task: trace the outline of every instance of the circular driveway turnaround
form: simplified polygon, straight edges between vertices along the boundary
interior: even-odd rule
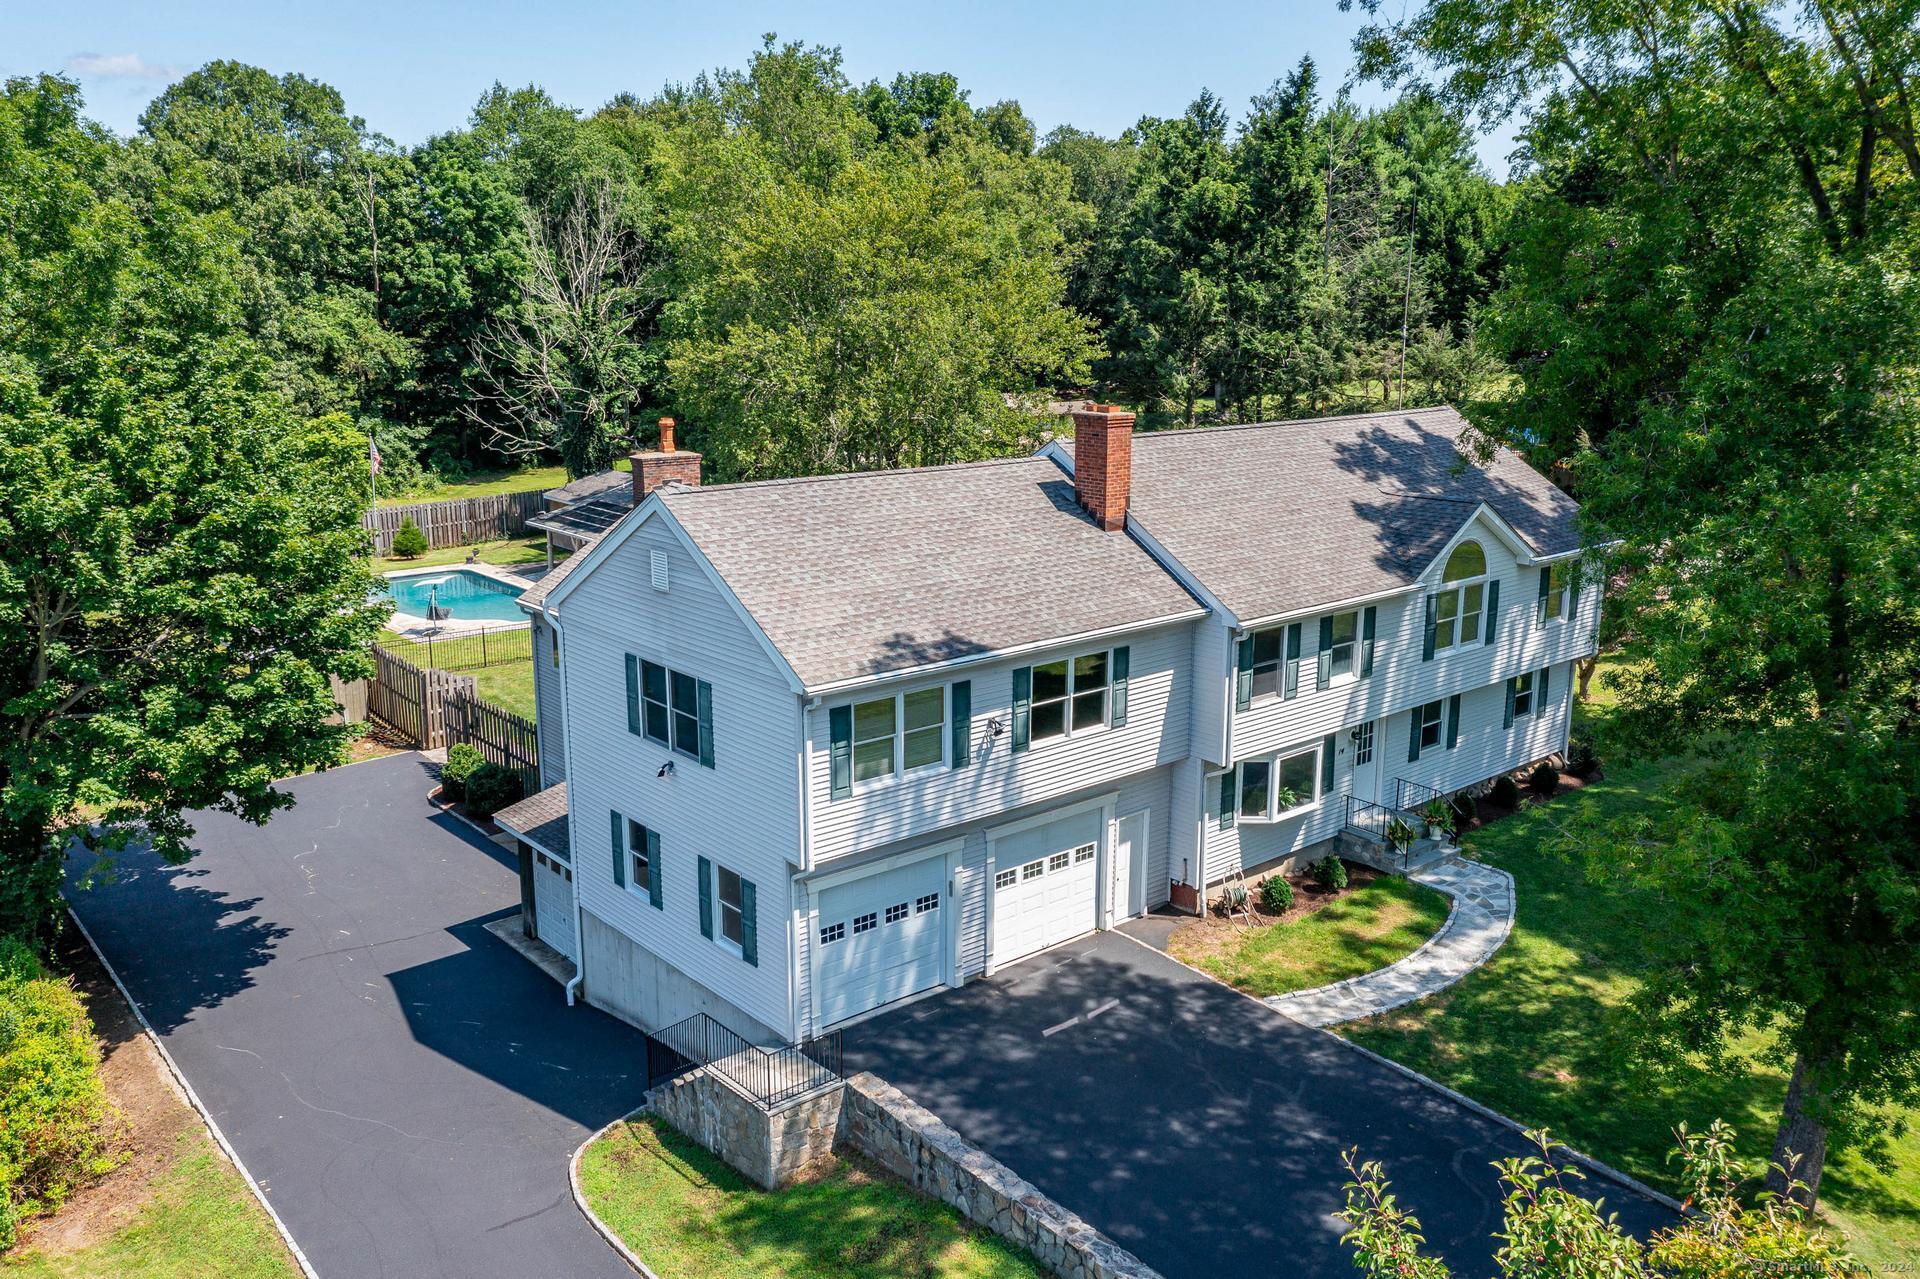
[[[1363,1158],[1383,1160],[1395,1194],[1422,1221],[1429,1246],[1460,1274],[1488,1274],[1502,1211],[1493,1160],[1530,1150],[1522,1135],[1320,1031],[1285,1017],[1126,936],[1100,932],[845,1030],[846,1069],[871,1070],[1170,1279],[1283,1274],[1291,1279],[1349,1279],[1357,1273],[1334,1212],[1344,1203],[1341,1151],[1357,1145]],[[1581,1185],[1638,1235],[1675,1220],[1670,1209],[1622,1184],[1592,1173]]]
[[[509,855],[425,802],[432,782],[420,755],[402,755],[287,781],[298,803],[259,828],[216,813],[197,816],[199,857],[177,868],[139,851],[122,858],[116,883],[68,888],[70,902],[323,1279],[475,1279],[554,1275],[630,1279],[633,1273],[577,1211],[568,1188],[568,1156],[593,1131],[637,1106],[646,1091],[646,1052],[640,1032],[589,1007],[566,1008],[562,988],[485,931],[483,923],[519,909],[518,881]]]

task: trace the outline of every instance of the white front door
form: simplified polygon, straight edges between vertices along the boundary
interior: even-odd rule
[[[533,876],[536,912],[536,931],[540,940],[570,959],[577,959],[574,942],[574,922],[570,868],[564,863],[550,858],[543,852],[535,851]]]
[[[1392,797],[1380,795],[1384,773],[1382,755],[1385,746],[1387,721],[1383,719],[1378,721],[1365,721],[1357,727],[1357,737],[1350,741],[1353,759],[1351,793],[1359,799],[1375,803],[1388,803]]]
[[[944,898],[946,863],[944,855],[935,855],[819,890],[814,896],[811,945],[816,1025],[822,1028],[941,983],[944,978]]]
[[[1146,859],[1149,834],[1149,811],[1144,810],[1126,815],[1116,820],[1113,858],[1114,874],[1110,906],[1112,919],[1130,918],[1143,914],[1146,908]]]
[[[994,877],[991,887],[992,963],[996,967],[1097,928],[1099,848],[1105,822],[1105,809],[1093,809],[993,839]]]

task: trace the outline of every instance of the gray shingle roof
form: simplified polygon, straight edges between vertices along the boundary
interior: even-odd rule
[[[588,538],[569,556],[547,571],[530,586],[522,592],[517,601],[524,609],[532,610],[543,606],[546,599],[570,574],[584,562],[588,552],[606,535],[602,533]]]
[[[1579,548],[1576,504],[1515,454],[1503,449],[1485,467],[1464,466],[1455,443],[1468,425],[1454,409],[1444,407],[1313,420],[1135,434],[1130,511],[1144,529],[1244,622],[1409,586],[1484,499],[1539,555]]]
[[[570,844],[567,819],[569,805],[567,785],[563,782],[540,791],[496,812],[493,817],[496,823],[562,860],[570,860]]]
[[[550,505],[569,505],[600,496],[614,489],[631,490],[631,472],[610,469],[596,474],[582,477],[547,491],[544,495]]]
[[[1099,530],[1077,504],[1071,480],[1051,460],[1023,458],[931,468],[861,473],[709,487],[669,487],[658,495],[804,682],[810,687],[1199,612],[1195,601],[1129,536]]]

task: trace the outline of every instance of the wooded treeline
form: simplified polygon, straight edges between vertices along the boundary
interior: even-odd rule
[[[1471,342],[1474,313],[1498,279],[1504,189],[1478,170],[1462,119],[1421,92],[1372,113],[1323,96],[1308,62],[1236,114],[1205,92],[1177,119],[1144,119],[1116,139],[1062,127],[1042,140],[1016,102],[975,105],[951,75],[902,74],[889,83],[850,84],[833,50],[769,41],[746,65],[579,113],[536,88],[490,90],[461,129],[405,149],[372,132],[333,88],[305,77],[215,61],[164,90],[115,150],[115,180],[144,213],[171,202],[231,228],[245,325],[297,413],[345,413],[378,440],[389,491],[419,484],[422,467],[448,473],[540,454],[578,474],[601,468],[660,412],[679,415],[721,479],[949,461],[1030,447],[1040,402],[1070,389],[1225,420],[1467,396],[1492,363]]]

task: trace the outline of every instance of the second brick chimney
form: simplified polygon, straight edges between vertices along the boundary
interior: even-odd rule
[[[1089,404],[1072,412],[1075,429],[1074,476],[1077,499],[1104,531],[1123,530],[1128,507],[1131,473],[1131,438],[1136,414],[1111,405]]]
[[[631,486],[631,503],[637,506],[653,491],[669,481],[694,486],[700,485],[701,453],[676,449],[674,418],[662,417],[659,421],[659,444],[655,451],[633,451],[629,456],[632,471]]]

